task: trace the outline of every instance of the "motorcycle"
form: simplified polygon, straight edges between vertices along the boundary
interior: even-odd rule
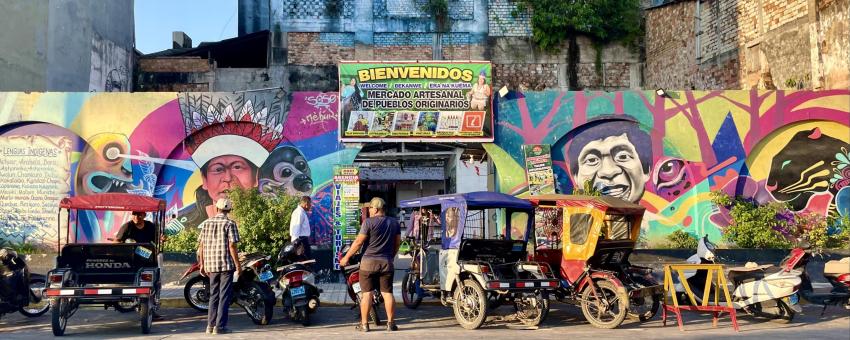
[[[359,281],[360,254],[350,257],[348,265],[342,268],[346,284],[348,296],[351,298],[355,305],[350,308],[359,310],[362,293]],[[369,320],[373,322],[376,326],[382,326],[383,324],[378,313],[378,309],[383,305],[383,298],[381,293],[377,289],[372,292],[372,308],[370,309]],[[340,255],[347,253],[350,248],[350,245],[346,245],[342,250]],[[358,321],[360,316],[358,314]]]
[[[802,282],[799,271],[782,269],[771,273],[766,272],[772,265],[759,265],[748,262],[747,266],[730,268],[728,276],[734,287],[732,295],[732,303],[735,308],[743,311],[749,315],[766,318],[779,323],[788,323],[792,321],[796,313],[801,312],[796,293]],[[716,253],[716,246],[705,236],[699,240],[697,253],[687,259],[687,263],[698,264],[714,264],[717,259]],[[697,303],[702,303],[703,290],[706,285],[708,270],[685,270],[684,274]],[[683,285],[677,282],[675,286],[681,301],[688,302]]]
[[[9,313],[19,312],[28,317],[37,317],[43,315],[49,310],[50,306],[47,299],[43,299],[42,294],[46,283],[46,279],[44,275],[30,273],[28,266],[24,260],[14,251],[10,249],[2,248],[0,251],[0,317]]]
[[[784,270],[797,270],[801,271],[802,284],[798,292],[798,296],[813,304],[823,305],[822,315],[828,306],[843,304],[845,308],[850,309],[850,257],[843,258],[839,261],[834,260],[825,263],[823,275],[832,286],[832,290],[828,293],[815,293],[809,276],[807,270],[807,265],[813,256],[810,246],[807,242],[803,242],[799,247],[792,249],[790,254],[784,259],[780,265]]]
[[[233,289],[233,301],[245,310],[252,322],[258,325],[267,325],[273,317],[273,308],[276,302],[275,294],[268,282],[275,275],[267,269],[269,257],[261,254],[239,254],[242,274],[234,278]],[[209,278],[200,274],[200,265],[196,263],[185,271],[179,281],[191,276],[184,286],[184,298],[191,307],[199,311],[208,312],[210,295],[209,290]]]
[[[285,245],[279,254],[275,270],[278,274],[279,279],[273,285],[279,289],[282,299],[284,312],[288,314],[291,320],[300,322],[304,326],[308,326],[310,322],[309,315],[316,312],[320,304],[319,296],[322,290],[316,287],[315,276],[308,266],[316,262],[314,259],[307,259],[303,254],[303,245],[298,239],[295,242]]]

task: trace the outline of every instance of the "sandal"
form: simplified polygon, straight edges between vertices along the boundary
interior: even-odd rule
[[[387,331],[398,331],[398,328],[395,322],[387,322]]]
[[[354,328],[358,331],[361,332],[368,332],[370,331],[369,326],[368,324],[359,324]]]

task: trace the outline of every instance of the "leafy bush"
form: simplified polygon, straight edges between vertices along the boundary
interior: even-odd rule
[[[712,202],[720,207],[728,209],[732,220],[731,224],[724,230],[723,237],[726,241],[731,242],[742,248],[787,248],[792,244],[789,240],[792,236],[790,225],[794,219],[794,215],[784,203],[771,202],[766,204],[760,204],[752,199],[740,197],[733,198],[721,192],[712,192]]]
[[[667,243],[666,246],[671,249],[696,249],[698,245],[698,240],[688,233],[680,229],[666,236]]]
[[[0,239],[0,248],[8,248],[13,250],[19,254],[26,254],[49,253],[51,250],[47,249],[47,247],[36,245],[28,243],[14,243],[7,240]],[[51,251],[55,252],[55,248]]]
[[[197,251],[199,230],[197,227],[186,227],[178,233],[167,238],[164,244],[163,250],[167,252],[194,253]]]
[[[229,191],[229,196],[233,202],[233,209],[230,216],[238,223],[240,237],[239,250],[246,252],[257,252],[265,254],[277,254],[289,236],[289,223],[291,215],[298,205],[299,197],[289,196],[282,192],[276,192],[269,194],[262,194],[255,188],[249,189],[237,189]]]
[[[827,216],[814,213],[797,213],[791,226],[791,230],[795,238],[806,239],[811,245],[813,249],[818,250],[834,248],[846,248],[850,242],[850,217],[846,216],[842,217],[835,214]]]
[[[577,195],[596,196],[602,196],[601,191],[593,185],[593,181],[587,179],[583,184],[581,188],[576,188],[573,193]]]

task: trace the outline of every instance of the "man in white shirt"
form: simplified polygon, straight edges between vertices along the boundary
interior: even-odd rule
[[[300,200],[299,205],[292,213],[290,223],[290,233],[291,241],[294,242],[300,239],[304,249],[304,254],[307,258],[311,258],[311,249],[309,239],[311,232],[309,221],[309,217],[307,213],[311,210],[311,198],[308,196],[302,196]]]

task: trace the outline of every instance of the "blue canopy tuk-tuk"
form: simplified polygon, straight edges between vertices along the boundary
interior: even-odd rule
[[[400,202],[400,207],[414,209],[414,216],[439,216],[439,228],[424,219],[413,223],[414,231],[408,240],[411,244],[412,263],[402,282],[403,297],[406,307],[416,308],[425,296],[439,297],[443,305],[453,307],[455,317],[462,327],[469,329],[477,329],[485,322],[488,312],[503,304],[514,305],[516,316],[524,325],[537,326],[545,319],[549,309],[548,294],[558,286],[558,282],[547,263],[528,261],[528,239],[533,233],[533,207],[530,202],[504,194],[489,192],[467,193],[424,197]]]

